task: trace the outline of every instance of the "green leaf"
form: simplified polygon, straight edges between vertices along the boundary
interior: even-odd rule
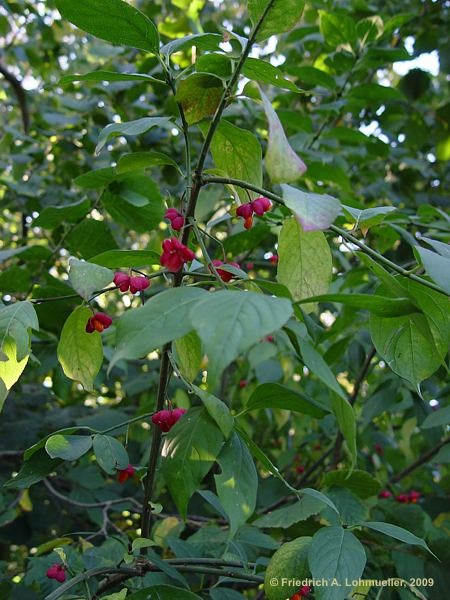
[[[59,85],[66,85],[75,82],[89,82],[87,83],[108,82],[138,81],[155,82],[163,85],[167,85],[165,81],[156,78],[144,73],[123,73],[100,70],[96,70],[85,74],[66,75],[59,80]]]
[[[153,596],[155,599],[162,600],[172,600],[175,598],[178,600],[201,600],[201,597],[191,592],[178,587],[174,587],[169,585],[154,585],[133,593],[127,597],[127,600],[147,600]]]
[[[215,475],[214,478],[218,497],[228,516],[230,524],[229,539],[233,538],[238,529],[247,522],[254,512],[255,508],[258,485],[258,475],[251,455],[247,447],[237,434],[235,432],[222,449],[217,458],[221,471],[220,475]]]
[[[66,239],[66,243],[71,253],[79,255],[86,260],[100,253],[117,248],[117,244],[106,221],[99,221],[92,218],[81,220],[68,235]]]
[[[432,428],[446,425],[450,423],[450,406],[446,406],[428,415],[421,425],[420,427],[423,429],[428,429]]]
[[[45,447],[47,440],[54,435],[59,434],[71,435],[71,434],[75,433],[81,429],[86,430],[92,430],[88,427],[76,427],[65,428],[61,429],[46,436],[25,450],[23,457],[25,461],[29,460],[37,451]]]
[[[123,470],[129,465],[129,458],[126,450],[122,444],[113,437],[106,435],[96,434],[93,439],[93,449],[97,462],[104,471],[109,474],[114,474],[118,470]]]
[[[165,438],[162,453],[163,458],[162,465],[163,475],[172,497],[182,517],[186,520],[188,502],[191,497],[198,489],[203,479],[211,468],[223,445],[223,438],[219,428],[209,415],[205,408],[196,407],[191,409],[174,425]]]
[[[295,92],[301,92],[301,90],[291,81],[285,77],[283,71],[279,68],[264,60],[253,58],[247,58],[243,66],[242,74],[249,79],[263,83],[269,84],[284,89]]]
[[[94,291],[100,290],[113,281],[114,273],[109,269],[73,258],[69,260],[69,282],[77,293],[85,300],[89,300]]]
[[[297,181],[306,171],[306,166],[290,145],[280,120],[271,103],[264,93],[260,90],[263,105],[269,125],[268,141],[265,159],[265,167],[272,183],[288,183]]]
[[[359,498],[348,489],[344,487],[333,486],[328,492],[328,496],[333,500],[339,511],[340,516],[340,520],[343,525],[350,526],[360,525],[369,515],[369,509]],[[334,515],[327,519],[327,515],[325,512],[322,516],[329,521]]]
[[[198,288],[181,287],[168,290],[160,293],[148,300],[143,307],[127,311],[117,322],[116,335],[116,349],[111,361],[111,366],[121,359],[136,359],[141,358],[156,348],[168,342],[182,337],[191,331],[193,327],[188,317],[191,308],[196,306],[206,293]]]
[[[390,298],[386,296],[362,294],[350,294],[339,293],[335,294],[326,294],[312,297],[311,301],[320,303],[331,302],[341,303],[347,306],[360,309],[367,310],[376,315],[382,317],[393,317],[417,312],[417,308],[406,298]],[[303,304],[306,300],[301,300],[297,304]]]
[[[320,30],[327,44],[333,48],[344,47],[350,49],[355,47],[357,39],[356,27],[353,19],[341,13],[328,13],[322,10],[319,11],[320,19]]]
[[[124,226],[127,230],[131,229],[139,233],[143,233],[156,228],[163,219],[164,211],[163,199],[158,186],[153,180],[143,175],[130,174],[102,194],[101,203],[116,222]]]
[[[127,594],[128,592],[127,588],[125,588],[121,590],[121,591],[113,593],[103,597],[103,600],[124,600],[127,598]]]
[[[167,57],[171,56],[174,52],[180,52],[195,46],[199,49],[204,50],[212,51],[220,49],[220,45],[223,41],[223,36],[219,34],[209,33],[203,34],[196,34],[173,40],[168,43],[161,48],[161,54]]]
[[[234,425],[234,420],[227,405],[218,398],[206,391],[194,385],[192,387],[194,392],[202,401],[209,414],[220,428],[225,438],[228,439],[232,432]]]
[[[304,231],[294,218],[284,220],[279,236],[278,254],[279,258],[277,277],[278,281],[286,286],[291,293],[294,300],[299,300],[326,293],[330,284],[332,272],[332,258],[330,249],[324,233],[318,231],[308,232]],[[314,310],[316,305],[312,303],[303,305],[304,311],[309,312]]]
[[[325,508],[326,504],[310,496],[306,496],[297,500],[294,504],[269,512],[251,523],[257,527],[264,528],[281,528],[286,529],[299,522],[308,519],[309,517],[319,513]]]
[[[3,484],[5,488],[20,489],[26,489],[37,483],[43,479],[58,467],[62,460],[50,458],[43,448],[38,451],[28,460],[22,465],[17,475]]]
[[[348,488],[348,489],[361,498],[366,499],[377,495],[381,489],[381,483],[374,477],[365,471],[356,469],[352,471],[345,469],[341,469],[336,471],[331,471],[325,474],[323,478],[323,485],[330,487],[335,485]]]
[[[174,167],[181,173],[180,169],[177,163],[170,157],[164,153],[153,151],[147,152],[138,152],[122,155],[117,164],[116,171],[119,174],[127,173],[131,171],[141,170],[147,168],[155,166],[162,166],[166,165]]]
[[[195,64],[196,73],[208,73],[225,80],[229,79],[232,74],[232,64],[228,56],[216,53],[208,53],[197,57]]]
[[[435,556],[424,540],[420,538],[403,528],[395,525],[383,522],[365,522],[363,525],[368,528],[399,540],[410,545],[417,545],[427,550],[431,554]]]
[[[311,344],[306,337],[302,337],[300,341],[300,349],[301,355],[306,366],[324,383],[341,398],[346,401],[347,399],[347,395],[337,381],[336,377],[321,354]]]
[[[302,84],[324,87],[333,90],[336,88],[336,81],[330,74],[320,69],[310,66],[291,66],[287,65],[286,69],[288,73],[298,78]]]
[[[442,242],[425,237],[421,237],[420,240],[430,245],[442,256],[448,258],[450,258],[450,244],[446,244]]]
[[[414,302],[423,311],[393,318],[381,318],[372,314],[370,320],[370,329],[373,341],[378,353],[393,371],[416,386],[429,377],[439,368],[448,350],[450,321],[448,313],[448,300],[441,294],[411,280],[404,280],[403,285],[408,295],[414,297]],[[383,286],[377,290],[383,294],[387,292]],[[391,290],[386,295],[391,296]]]
[[[310,537],[300,537],[292,541],[285,543],[274,553],[266,570],[264,586],[265,593],[268,600],[284,600],[299,591],[298,581],[309,577],[308,556],[308,551],[312,538]],[[287,579],[287,585],[283,580]]]
[[[18,362],[17,357],[17,346],[15,341],[12,337],[8,336],[4,340],[1,348],[0,363],[0,382],[2,385],[0,391],[0,412],[2,408],[4,400],[6,399],[7,393],[18,380],[23,372],[27,364],[29,359],[28,355]]]
[[[194,124],[206,117],[214,114],[220,102],[224,90],[222,80],[210,74],[194,73],[181,81],[178,86],[176,98],[183,108],[188,124]]]
[[[446,292],[450,295],[450,258],[441,255],[419,246],[415,246],[415,249],[418,253],[428,275]]]
[[[341,212],[341,203],[334,197],[324,194],[306,193],[300,190],[287,185],[282,185],[284,203],[294,214],[295,217],[302,227],[304,232],[311,231],[322,231],[327,230]]]
[[[190,312],[190,320],[197,333],[202,341],[204,350],[208,356],[208,385],[210,389],[214,389],[222,372],[232,361],[262,338],[282,327],[292,315],[292,305],[287,299],[274,298],[251,292],[230,291],[226,290],[210,294],[203,298]]]
[[[267,13],[265,11],[268,4],[268,0],[248,0],[248,9],[253,24],[255,27],[261,18],[266,15],[263,23],[258,32],[257,40],[261,41],[266,39],[273,35],[279,36],[281,34],[289,31],[294,28],[301,18],[305,4],[303,0],[275,0]]]
[[[92,391],[94,380],[100,370],[103,360],[103,351],[101,337],[97,332],[88,334],[85,329],[88,319],[92,316],[92,312],[86,307],[81,306],[74,310],[66,321],[63,327],[57,349],[57,356],[65,374],[68,378],[81,383],[85,390]]]
[[[174,342],[174,347],[176,355],[176,360],[181,373],[189,382],[194,381],[198,374],[200,369],[203,356],[202,351],[201,342],[194,330]]]
[[[33,225],[41,227],[45,229],[52,229],[64,222],[75,222],[85,216],[89,211],[90,207],[90,203],[88,199],[85,199],[69,204],[57,206],[50,206],[46,207],[42,210],[37,218],[33,221]]]
[[[19,362],[29,355],[30,351],[30,330],[39,330],[39,324],[36,312],[31,302],[25,301],[19,301],[7,306],[0,306],[0,351],[3,351],[3,347],[8,337],[14,338],[16,346],[16,357]]]
[[[111,167],[104,168],[89,171],[77,177],[73,181],[74,184],[84,189],[97,189],[106,187],[106,186],[117,178],[117,174],[115,168]]]
[[[250,397],[243,411],[248,412],[261,409],[270,408],[289,410],[300,413],[309,415],[316,418],[322,418],[329,412],[329,408],[323,405],[319,402],[301,392],[280,384],[274,383],[266,383],[257,387]]]
[[[159,34],[153,22],[136,8],[121,0],[80,0],[56,0],[56,6],[63,17],[81,29],[99,38],[110,42],[114,44],[123,45],[155,53],[159,52]]]
[[[258,140],[251,132],[237,127],[226,120],[222,120],[217,129],[211,145],[211,151],[215,165],[221,171],[228,177],[246,181],[257,186],[262,186],[262,151]],[[239,188],[237,191],[242,202],[248,202],[249,197],[246,191]],[[208,127],[201,124],[200,129],[206,135]],[[259,195],[250,191],[251,198],[255,198]]]
[[[144,267],[152,265],[159,264],[159,260],[160,256],[155,252],[151,251],[129,250],[110,250],[97,255],[89,259],[89,262],[105,267],[113,269],[118,268],[133,268]]]
[[[89,451],[92,446],[92,436],[67,435],[57,434],[48,438],[45,444],[45,449],[51,458],[59,458],[63,460],[72,461],[76,460]]]
[[[108,125],[100,132],[95,152],[97,156],[111,138],[119,136],[135,136],[146,132],[155,126],[162,127],[167,127],[171,125],[171,120],[166,117],[146,117],[136,120],[123,123],[112,123]]]
[[[346,442],[352,458],[352,466],[355,466],[357,461],[357,454],[356,437],[357,433],[356,428],[356,416],[353,407],[346,398],[341,395],[333,394],[332,407],[340,430]]]
[[[402,93],[396,88],[389,87],[373,83],[370,83],[352,87],[348,93],[348,97],[352,99],[361,101],[370,106],[377,106],[390,101],[401,101],[405,99]]]
[[[363,232],[364,236],[370,228],[383,222],[389,214],[397,210],[395,207],[389,207],[391,206],[373,208],[362,210],[347,206],[343,206],[345,212],[350,215],[351,219],[355,224],[355,228],[359,228]]]
[[[312,577],[319,580],[324,579],[331,583],[326,587],[315,587],[315,594],[318,600],[344,600],[353,587],[350,582],[361,577],[366,563],[366,556],[364,548],[357,538],[349,531],[339,526],[321,528],[314,536],[308,549],[308,559]],[[337,585],[331,585],[332,580],[337,580]]]

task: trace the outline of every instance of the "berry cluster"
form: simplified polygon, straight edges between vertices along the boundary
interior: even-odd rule
[[[185,409],[178,408],[171,410],[162,410],[154,414],[151,419],[154,424],[160,427],[161,431],[165,433],[169,432],[170,430],[181,417],[187,412]]]
[[[47,578],[52,579],[54,579],[60,583],[62,583],[66,580],[66,576],[65,569],[64,565],[58,564],[54,564],[47,570],[46,574]]]
[[[184,226],[185,220],[183,216],[177,209],[173,208],[168,208],[164,217],[164,218],[171,221],[171,226],[174,231],[181,231]]]
[[[117,469],[117,479],[119,483],[123,484],[129,479],[133,477],[135,473],[135,469],[134,468],[130,463],[125,469],[121,470]]]
[[[407,504],[416,504],[421,497],[421,493],[413,490],[407,494],[403,493],[395,497],[395,500],[400,503]],[[381,499],[388,499],[393,498],[393,494],[388,490],[381,490],[378,496]]]
[[[175,237],[172,237],[163,241],[162,246],[163,251],[160,258],[160,264],[165,267],[170,271],[174,273],[179,272],[182,268],[184,264],[193,260],[195,256],[193,251],[183,244]]]
[[[114,276],[114,284],[119,287],[120,291],[125,292],[129,290],[133,294],[143,291],[149,287],[150,283],[146,277],[142,276],[134,276],[132,277],[125,273],[117,272]]]
[[[272,207],[272,203],[268,198],[264,197],[260,197],[251,202],[246,203],[239,206],[236,211],[236,215],[244,219],[244,225],[245,229],[251,229],[253,225],[253,215],[263,216],[266,212],[270,211]]]

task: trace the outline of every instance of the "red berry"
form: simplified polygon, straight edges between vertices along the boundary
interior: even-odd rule
[[[251,216],[247,218],[244,223],[244,228],[247,230],[251,229],[253,225],[253,217]]]
[[[175,423],[187,412],[185,409],[178,408],[173,410],[162,410],[154,414],[151,419],[154,424],[160,427],[161,431],[165,433],[169,432]]]
[[[130,278],[130,291],[134,294],[138,292],[143,291],[148,288],[150,284],[149,280],[146,277],[142,276],[135,276]]]
[[[47,570],[46,575],[49,579],[54,579],[58,581],[59,583],[63,583],[66,579],[66,575],[64,566],[60,564],[54,564]]]
[[[254,265],[255,266],[253,262],[248,262],[247,264],[246,262],[246,267],[249,271],[250,270],[254,269]]]
[[[417,503],[417,502],[421,497],[421,493],[413,490],[413,491],[410,492],[408,496],[410,502],[413,503]]]
[[[170,220],[172,228],[176,231],[180,231],[184,226],[185,219],[181,213],[177,209],[173,208],[169,208],[166,212],[164,218]]]
[[[374,445],[374,449],[377,454],[381,456],[384,455],[384,450],[381,444],[378,443]]]
[[[223,281],[227,283],[235,276],[232,273],[219,268],[221,265],[228,264],[233,266],[237,268],[241,268],[239,264],[235,262],[225,263],[219,260],[213,260],[213,264],[216,269],[218,274]]]
[[[253,216],[253,207],[251,202],[248,203],[244,204],[243,204],[237,207],[236,211],[236,215],[245,219],[246,220]]]
[[[267,336],[267,338],[266,336],[265,341],[270,342],[270,343],[274,341],[274,337],[271,335]]]
[[[160,264],[164,266],[174,273],[180,271],[185,263],[193,260],[195,256],[193,252],[183,244],[176,238],[174,237],[165,240],[162,244],[163,252],[160,258]]]
[[[303,597],[307,595],[311,592],[311,587],[309,586],[302,586],[302,587],[300,590],[300,596],[304,596]]]
[[[119,470],[117,472],[117,480],[122,484],[124,483],[134,475],[135,471],[134,467],[130,464],[125,468],[127,469]]]
[[[240,388],[242,389],[246,387],[247,387],[249,382],[246,380],[240,380],[239,385]]]
[[[392,497],[392,493],[390,491],[386,490],[381,490],[378,496],[379,498],[383,499],[387,499]]]
[[[268,211],[272,208],[272,204],[269,199],[264,197],[260,197],[255,200],[251,203],[252,208],[255,214],[262,216]]]
[[[114,284],[119,287],[120,291],[124,292],[128,291],[130,283],[130,276],[124,273],[118,272],[114,274]]]
[[[305,472],[305,467],[301,465],[300,465],[295,468],[295,469],[298,474],[301,474]]]
[[[277,264],[279,260],[279,257],[276,255],[272,255],[269,259],[270,262],[274,264]]]
[[[301,600],[301,595],[299,594],[295,594],[289,599],[292,600]]]
[[[405,494],[401,494],[396,497],[396,501],[400,503],[405,503],[405,504],[409,503],[409,499],[407,495]]]
[[[105,329],[109,328],[112,323],[112,319],[106,314],[101,312],[97,312],[89,319],[86,325],[86,329],[85,329],[87,333],[92,333],[96,331],[101,333]]]

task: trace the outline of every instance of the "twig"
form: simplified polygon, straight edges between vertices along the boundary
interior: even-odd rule
[[[52,495],[61,500],[75,507],[88,509],[97,508],[109,508],[117,504],[121,504],[129,502],[136,506],[140,509],[141,505],[138,501],[131,497],[119,498],[104,501],[94,502],[82,502],[69,498],[54,488],[46,477],[43,481],[45,486]]]
[[[359,247],[362,251],[381,263],[382,263],[398,273],[446,296],[450,295],[433,283],[414,274],[386,258],[381,254],[374,250],[345,230],[331,224],[329,229]],[[284,205],[284,201],[280,196],[262,188],[244,181],[226,177],[202,176],[201,181],[202,186],[212,183],[220,183],[226,185],[234,185],[242,188],[251,190],[263,195],[281,205]]]
[[[416,469],[424,464],[429,461],[432,457],[436,455],[440,449],[450,442],[450,437],[447,437],[439,443],[426,452],[410,465],[391,478],[390,477],[389,483],[397,483],[407,476]]]
[[[151,526],[152,514],[150,502],[151,500],[156,473],[157,464],[161,439],[161,430],[158,425],[153,424],[153,433],[147,473],[144,486],[144,499],[142,507],[143,512],[142,515],[141,527],[142,537],[148,538]],[[171,367],[169,357],[169,352],[172,344],[168,343],[163,347],[161,360],[160,375],[156,405],[156,413],[163,409],[166,391],[167,386],[171,372]]]

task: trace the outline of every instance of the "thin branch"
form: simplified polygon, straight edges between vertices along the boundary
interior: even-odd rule
[[[426,463],[437,454],[440,449],[450,442],[450,437],[447,437],[439,443],[426,452],[410,465],[400,472],[392,477],[389,481],[389,483],[397,483],[410,474],[415,470],[421,466]]]
[[[329,229],[357,246],[366,254],[400,274],[425,286],[446,296],[450,295],[433,283],[414,274],[386,258],[381,254],[374,250],[345,230],[331,224]],[[281,205],[284,205],[284,201],[280,196],[262,188],[244,181],[231,178],[223,177],[202,176],[201,181],[201,186],[207,185],[211,183],[220,183],[226,185],[234,185],[241,188],[251,190],[263,195]]]
[[[158,425],[153,424],[153,433],[147,473],[144,486],[144,499],[142,507],[142,516],[141,527],[142,537],[148,538],[151,526],[152,516],[151,501],[156,473],[156,469],[159,455],[159,451],[161,439],[161,430]],[[165,345],[162,351],[160,374],[156,405],[156,413],[163,409],[166,391],[171,372],[171,367],[169,358],[169,354],[171,343]]]
[[[115,505],[129,502],[140,508],[140,503],[131,497],[119,498],[104,501],[94,502],[81,502],[68,497],[55,489],[46,477],[43,482],[48,491],[55,497],[66,503],[78,508],[90,509],[95,508],[109,508]]]
[[[194,218],[190,216],[189,221],[190,225],[194,231],[196,238],[201,248],[203,256],[207,263],[209,268],[218,282],[220,283],[221,287],[226,289],[227,287],[221,278],[211,258],[210,257],[205,245],[202,235],[202,231],[198,227]]]
[[[24,133],[27,135],[29,131],[30,123],[30,116],[28,108],[27,97],[26,93],[21,83],[9,69],[7,69],[0,61],[0,73],[11,86],[13,89],[17,99],[21,113],[21,115]]]

